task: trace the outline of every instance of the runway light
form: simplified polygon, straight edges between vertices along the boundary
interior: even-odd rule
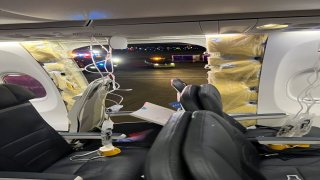
[[[115,63],[120,63],[122,61],[121,58],[117,57],[113,57],[115,58],[112,58],[112,61]]]
[[[157,61],[164,60],[166,58],[156,56],[156,57],[149,58],[152,59],[150,60]]]
[[[96,54],[100,54],[100,51],[98,50],[93,50],[92,53]]]
[[[265,30],[280,29],[286,28],[289,26],[286,24],[264,24],[266,25],[257,26],[256,28],[258,29]]]

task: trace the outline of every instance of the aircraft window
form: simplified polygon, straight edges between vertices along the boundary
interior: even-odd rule
[[[13,74],[8,74],[2,77],[3,82],[7,84],[13,84],[20,85],[28,89],[34,93],[38,98],[45,97],[46,95],[47,94],[45,89],[39,81],[32,77],[28,75],[24,74],[16,73],[11,73]]]
[[[207,63],[208,54],[206,52],[204,36],[202,40],[193,44],[182,42],[145,43],[136,43],[128,44],[127,48],[122,50],[112,49],[112,57],[114,73],[116,81],[121,85],[120,89],[132,89],[132,91],[118,91],[114,92],[124,97],[121,103],[123,106],[122,111],[135,111],[143,106],[146,101],[168,108],[177,109],[173,104],[177,104],[177,95],[175,91],[170,85],[170,80],[174,78],[179,78],[189,84],[207,84],[207,70],[203,68]],[[83,71],[86,78],[90,82],[100,77],[96,67],[92,63],[89,46],[84,46],[79,48],[74,49],[71,53],[74,60]],[[98,62],[105,59],[106,53],[100,46],[94,44],[92,54],[99,70],[105,72],[104,62]],[[137,118],[121,116],[111,118],[116,122],[141,121]],[[113,95],[108,96],[112,101],[106,101],[106,107],[114,105],[114,101],[120,102],[120,97]],[[109,71],[112,68],[111,63],[107,62],[106,67]],[[107,48],[108,44],[102,44]]]

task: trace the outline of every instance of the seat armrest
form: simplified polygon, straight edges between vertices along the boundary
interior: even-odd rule
[[[274,119],[283,118],[287,116],[287,114],[283,113],[265,113],[263,114],[229,114],[229,116],[231,116],[235,119],[239,121],[244,120],[257,120],[255,119],[263,120]]]
[[[11,179],[37,179],[56,180],[64,180],[68,179],[73,180],[83,180],[83,178],[79,176],[75,175],[60,174],[50,173],[45,173],[27,172],[18,172],[4,171],[0,171],[0,179],[6,178]]]
[[[318,137],[258,137],[254,138],[249,138],[250,141],[257,141],[261,144],[320,144],[320,138]]]
[[[111,112],[106,114],[111,116],[109,117],[123,116],[130,116],[131,113],[135,111],[120,111],[118,112]]]
[[[69,139],[101,139],[101,133],[99,132],[79,132],[75,133],[65,132],[59,132],[59,133],[63,138],[71,140]],[[127,136],[121,133],[112,133],[112,139],[121,139],[126,137]]]

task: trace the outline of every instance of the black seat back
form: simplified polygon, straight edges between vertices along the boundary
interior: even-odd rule
[[[194,112],[192,111],[203,110],[203,108],[199,99],[198,93],[200,88],[200,86],[196,85],[187,85],[184,89],[181,94],[180,101],[181,104],[184,109],[184,110]]]
[[[0,171],[18,171],[39,172],[45,169],[71,151],[70,147],[60,135],[44,121],[40,115],[29,101],[35,97],[33,93],[26,89],[17,85],[5,84],[1,84],[0,87],[0,138]]]
[[[246,132],[246,128],[244,127],[237,121],[233,118],[227,114],[223,112],[223,108],[221,98],[221,96],[217,88],[210,84],[204,84],[200,86],[196,85],[188,85],[183,91],[181,95],[180,102],[185,110],[188,111],[206,110],[214,112],[224,118],[231,124],[244,133]]]
[[[221,97],[220,93],[217,88],[210,84],[202,84],[199,89],[198,92],[199,99],[201,106],[202,104],[203,110],[206,110],[211,111],[221,116],[223,116],[223,112],[222,110],[223,106],[222,104]]]
[[[254,147],[246,139],[243,134],[233,127],[218,115],[212,112],[206,111],[198,111],[193,113],[191,122],[188,127],[187,135],[184,144],[184,157],[191,172],[194,179],[203,180],[203,179],[218,180],[265,180],[264,176],[259,172],[257,168],[259,164],[259,156]]]
[[[170,119],[163,128],[156,139],[147,157],[145,168],[145,176],[147,180],[190,180],[192,179],[187,168],[182,155],[182,149],[183,143],[188,125],[191,118],[191,112],[176,112]]]
[[[216,87],[211,84],[204,84],[200,86],[198,93],[200,103],[203,108],[202,110],[206,110],[211,111],[219,115],[224,118],[231,124],[239,130],[244,133],[246,132],[246,128],[244,127],[237,121],[232,117],[227,114],[223,112],[223,107],[220,93]]]

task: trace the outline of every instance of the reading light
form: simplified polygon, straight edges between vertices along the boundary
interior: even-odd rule
[[[286,24],[264,24],[266,25],[257,26],[256,28],[258,29],[265,30],[280,29],[286,28],[289,26]]]

